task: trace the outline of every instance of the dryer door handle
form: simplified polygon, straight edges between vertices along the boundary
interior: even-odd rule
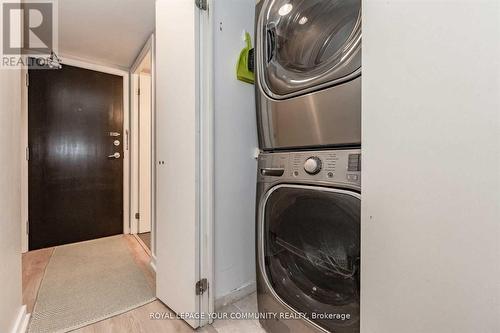
[[[276,43],[276,28],[273,26],[268,26],[267,31],[267,63],[271,62],[273,58],[275,53]]]

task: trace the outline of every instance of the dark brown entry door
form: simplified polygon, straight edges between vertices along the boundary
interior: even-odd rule
[[[123,83],[122,77],[65,65],[61,70],[29,70],[29,147],[30,151],[29,168],[29,249],[32,250],[119,234],[123,232]],[[119,158],[109,156],[119,152]],[[115,140],[120,142],[119,146],[114,145]]]

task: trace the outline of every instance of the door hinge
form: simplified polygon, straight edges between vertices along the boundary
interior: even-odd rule
[[[29,235],[29,220],[27,220],[26,223],[26,234]]]
[[[26,154],[25,152],[26,156],[26,161],[29,161],[30,159],[30,151],[29,147],[26,147]]]
[[[141,94],[141,90],[139,89],[137,89],[137,95],[140,96]]]
[[[207,10],[208,8],[208,0],[195,0],[195,3],[197,7],[201,10]]]
[[[195,287],[196,291],[196,295],[202,295],[208,290],[209,286],[208,280],[205,278],[197,282]]]
[[[29,73],[26,73],[26,79],[25,77],[26,85],[28,88],[29,86]]]
[[[140,218],[140,213],[135,213],[135,219],[139,220]]]

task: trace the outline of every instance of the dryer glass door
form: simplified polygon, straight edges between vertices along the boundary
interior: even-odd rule
[[[311,322],[329,331],[343,333],[359,332],[360,244],[360,196],[353,192],[314,187],[289,185],[277,187],[268,198],[264,208],[263,221],[263,260],[266,277],[271,288],[280,300],[298,313],[305,313]]]
[[[318,89],[325,85],[331,85],[357,71],[361,65],[361,0],[267,0],[261,12],[259,37],[262,49],[259,55],[264,58],[260,63],[264,81],[263,86],[272,97],[283,98],[309,90]]]

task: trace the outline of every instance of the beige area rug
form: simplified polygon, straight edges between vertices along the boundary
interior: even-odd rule
[[[97,240],[57,247],[47,266],[45,274],[41,284],[29,328],[28,333],[49,333],[68,332],[131,310],[153,301],[155,297],[152,289],[148,284],[144,274],[134,261],[123,236],[116,236]]]

